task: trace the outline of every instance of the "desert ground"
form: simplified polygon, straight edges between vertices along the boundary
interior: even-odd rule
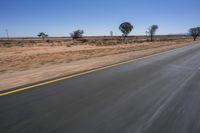
[[[0,39],[0,91],[12,88],[53,78],[80,72],[116,63],[137,58],[161,52],[185,46],[194,44],[193,39],[188,36],[159,36],[155,38],[154,42],[147,41],[147,37],[143,36],[138,36],[136,37],[128,37],[125,41],[120,37],[89,37],[76,40],[73,40],[69,38],[48,38],[44,39],[38,38],[18,38]]]

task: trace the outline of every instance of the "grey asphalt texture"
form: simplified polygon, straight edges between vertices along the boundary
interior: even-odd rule
[[[46,85],[20,92],[0,97],[0,133],[200,133],[200,44],[193,45],[162,53],[154,56],[106,69],[69,79]]]

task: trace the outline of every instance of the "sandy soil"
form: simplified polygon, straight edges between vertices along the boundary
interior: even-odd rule
[[[23,85],[36,82],[61,76],[75,73],[115,63],[140,57],[172,49],[180,47],[187,45],[190,45],[189,41],[184,41],[184,43],[179,41],[169,42],[139,43],[119,45],[104,46],[86,45],[75,45],[70,47],[62,46],[31,46],[21,47],[17,46],[13,47],[0,47],[0,91],[3,90]]]

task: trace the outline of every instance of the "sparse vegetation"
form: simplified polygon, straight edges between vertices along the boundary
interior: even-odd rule
[[[43,40],[47,37],[49,36],[45,33],[44,32],[40,32],[37,36],[43,39]]]
[[[27,46],[53,46],[78,45],[89,45],[96,46],[98,43],[98,46],[104,46],[119,45],[124,43],[123,41],[122,43],[121,37],[117,36],[112,36],[114,37],[86,37],[79,39],[75,41],[72,41],[71,38],[67,38],[63,37],[59,38],[58,37],[54,38],[53,37],[43,40],[42,40],[39,38],[26,38],[22,39],[14,38],[10,38],[9,40],[5,39],[7,38],[0,40],[0,47],[9,47],[22,46],[26,47]],[[181,41],[190,40],[190,36],[188,35],[184,35],[186,36],[158,36],[156,40],[158,40],[155,42],[166,42],[170,41],[172,42],[177,41]],[[131,36],[127,38],[126,39],[126,43],[131,44],[143,43],[147,43],[146,36]]]
[[[155,35],[158,28],[159,28],[158,25],[153,25],[149,27],[148,30],[147,32],[146,30],[146,34],[150,34],[149,35],[151,39],[151,42],[153,42],[153,39]]]
[[[74,33],[70,33],[71,38],[74,39],[78,39],[83,37],[84,31],[82,30],[77,30],[75,31],[72,32]]]

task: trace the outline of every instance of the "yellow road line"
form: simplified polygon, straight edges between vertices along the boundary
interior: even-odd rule
[[[102,70],[116,66],[117,66],[125,64],[139,60],[154,56],[161,54],[161,53],[158,53],[154,54],[146,56],[131,60],[122,62],[121,63],[117,63],[112,65],[110,65],[103,67],[92,70],[90,70],[85,72],[81,72],[81,73],[71,75],[56,79],[52,80],[51,80],[44,82],[29,86],[22,88],[18,88],[20,89],[13,90],[6,92],[0,93],[0,97],[3,96],[19,92],[30,89],[41,86],[56,82],[63,80],[68,79],[79,76],[87,74],[98,71]],[[170,50],[163,52],[162,53],[168,52],[176,50],[177,49],[173,49],[171,50]]]

